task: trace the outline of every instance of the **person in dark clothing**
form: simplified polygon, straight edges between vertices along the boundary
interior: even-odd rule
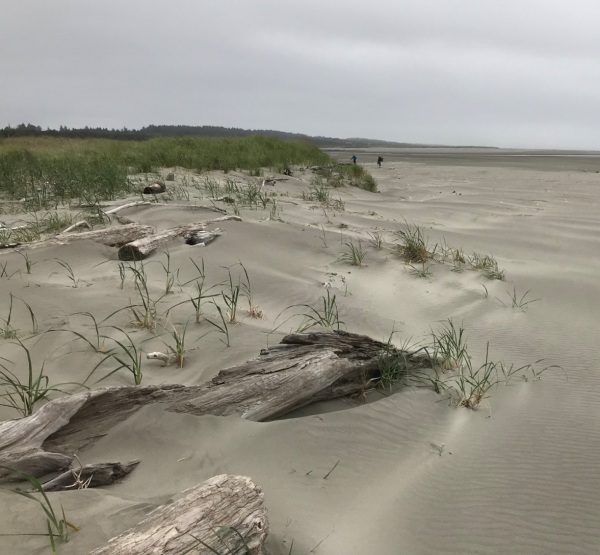
[[[377,163],[380,168],[381,166],[382,161],[383,163],[383,158],[382,156],[378,156]]]
[[[355,163],[356,165],[357,159],[356,154],[355,156],[354,154],[351,158],[351,159],[354,165]]]

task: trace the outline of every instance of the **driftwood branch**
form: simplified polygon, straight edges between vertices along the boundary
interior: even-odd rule
[[[134,528],[114,538],[104,547],[95,550],[89,555],[173,555],[191,552],[199,554],[222,553],[246,553],[245,546],[252,555],[262,555],[264,542],[268,534],[269,525],[264,504],[264,494],[249,478],[241,476],[219,475],[184,493],[184,497],[172,503],[159,507]]]
[[[225,210],[212,205],[201,205],[183,204],[161,203],[146,201],[137,201],[118,206],[104,212],[104,214],[109,215],[109,216],[118,212],[124,209],[143,206],[148,207],[168,207],[170,208],[206,210],[226,214]]]
[[[158,248],[174,238],[193,233],[203,231],[208,224],[227,220],[242,221],[239,216],[229,215],[194,224],[188,224],[165,230],[132,242],[122,246],[117,253],[120,260],[142,260],[150,255]]]
[[[78,222],[70,226],[61,232],[62,233],[66,233],[71,232],[71,231],[80,227],[86,227],[91,230],[91,226],[87,221],[83,220],[83,221]]]
[[[71,489],[83,489],[111,485],[124,477],[128,474],[139,464],[139,460],[136,460],[124,465],[118,462],[110,463],[96,463],[83,466],[78,470],[73,468],[64,472],[55,478],[43,484],[43,491],[59,491]]]

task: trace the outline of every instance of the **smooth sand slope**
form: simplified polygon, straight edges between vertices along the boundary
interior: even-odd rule
[[[560,365],[565,371],[550,369],[538,380],[516,376],[506,385],[494,389],[477,411],[454,407],[428,388],[404,388],[392,395],[371,392],[368,404],[342,400],[303,408],[290,418],[259,424],[239,419],[167,413],[159,406],[145,407],[79,455],[83,462],[142,459],[137,469],[121,483],[107,488],[51,494],[80,528],[59,553],[83,555],[138,522],[149,510],[178,496],[184,490],[220,473],[246,474],[263,488],[272,531],[266,545],[272,555],[295,554],[363,555],[497,553],[597,553],[600,549],[600,371],[598,360],[600,289],[600,157],[491,157],[485,152],[438,153],[421,150],[417,156],[385,151],[382,169],[375,164],[378,151],[356,153],[377,179],[380,194],[354,189],[334,189],[332,196],[343,200],[345,211],[335,211],[301,199],[313,174],[300,172],[274,186],[281,220],[270,219],[270,210],[241,210],[242,221],[218,224],[226,233],[207,247],[190,247],[178,239],[168,244],[171,267],[182,284],[198,273],[190,261],[204,259],[207,285],[225,280],[227,267],[242,261],[250,277],[254,301],[265,312],[265,320],[246,317],[232,327],[229,349],[209,323],[194,324],[191,304],[173,309],[169,322],[188,325],[188,359],[184,369],[144,360],[143,384],[202,383],[224,368],[255,357],[264,346],[278,342],[298,321],[294,320],[268,335],[285,317],[274,320],[288,305],[317,303],[330,283],[347,329],[384,341],[395,328],[394,343],[427,343],[430,331],[449,319],[465,328],[472,360],[482,363],[488,342],[491,358],[521,365],[544,359],[538,366]],[[93,336],[90,319],[73,313],[86,311],[100,319],[136,300],[131,275],[121,290],[115,249],[87,242],[30,251],[32,274],[25,274],[22,256],[0,252],[0,262],[16,275],[0,278],[0,318],[7,309],[9,294],[25,299],[34,310],[41,330],[66,326]],[[431,242],[494,255],[507,281],[491,281],[474,271],[453,272],[450,265],[430,265],[431,276],[419,279],[393,252],[394,234],[406,220],[424,227]],[[37,368],[43,362],[53,382],[82,381],[100,358],[66,332],[46,334],[28,342]],[[44,532],[41,509],[4,488],[0,489],[2,533]],[[126,209],[123,216],[161,229],[215,215],[155,207]],[[0,554],[48,553],[44,537],[0,536]],[[124,311],[110,320],[140,341],[145,352],[164,349],[163,339],[130,325],[131,316]],[[364,268],[336,262],[345,241],[360,239],[368,252]],[[161,250],[146,262],[149,283],[158,297],[164,286],[166,257]],[[27,310],[15,300],[14,324],[26,338],[30,325]],[[161,312],[188,298],[189,287],[178,287],[159,304]],[[0,356],[23,363],[21,348],[2,338]],[[122,370],[99,385],[129,384],[132,377]],[[368,232],[382,231],[385,243],[382,251],[370,247]],[[528,309],[512,308],[510,296],[528,293]],[[79,283],[75,289],[55,257],[69,263]],[[2,407],[1,419],[15,418],[15,412]],[[200,193],[190,187],[192,204]],[[110,365],[96,373],[98,378],[111,369]],[[351,153],[337,152],[336,156],[349,159]],[[211,319],[216,311],[206,304]]]

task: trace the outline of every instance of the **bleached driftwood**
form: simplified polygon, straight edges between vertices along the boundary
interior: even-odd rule
[[[183,204],[163,203],[159,203],[148,201],[135,201],[118,206],[104,212],[104,214],[109,215],[109,216],[118,212],[124,209],[143,206],[154,207],[164,207],[186,209],[195,209],[212,211],[220,213],[226,213],[225,210],[212,205],[201,205]]]
[[[382,353],[389,353],[389,346],[365,336],[340,331],[332,333],[295,334],[284,337],[280,344],[262,351],[260,356],[242,365],[224,370],[209,382],[196,386],[170,385],[113,387],[77,394],[50,402],[31,417],[0,425],[0,437],[3,441],[6,436],[5,426],[14,435],[21,424],[25,429],[20,434],[22,442],[0,441],[0,463],[8,457],[17,464],[24,448],[35,448],[37,458],[42,459],[44,454],[66,457],[55,462],[51,461],[39,466],[46,472],[64,470],[69,464],[74,453],[105,435],[115,425],[121,423],[142,406],[157,403],[165,404],[165,410],[200,415],[207,414],[220,416],[235,415],[254,421],[264,421],[282,416],[291,411],[314,402],[363,393],[379,376],[379,364]],[[425,357],[405,352],[407,363],[416,367],[428,364]],[[36,466],[25,461],[20,465],[35,470]],[[41,430],[28,439],[38,426]]]
[[[56,245],[62,245],[81,240],[91,240],[109,246],[120,246],[153,234],[155,231],[154,227],[138,224],[127,224],[127,225],[111,227],[108,228],[73,234],[68,234],[62,233],[53,237],[46,239],[29,243],[21,243],[20,248],[32,249]]]
[[[185,492],[183,497],[172,503],[159,507],[135,527],[114,538],[105,546],[93,551],[89,555],[173,555],[191,552],[196,554],[225,553],[246,553],[245,546],[249,549],[251,555],[260,555],[264,554],[263,545],[270,530],[262,491],[250,478],[242,476],[218,475],[198,486]],[[203,546],[198,540],[205,543],[208,547]]]
[[[61,232],[61,233],[65,233],[72,232],[71,231],[80,227],[87,227],[88,229],[92,229],[91,228],[90,224],[86,221],[85,220],[76,223],[70,226]]]
[[[139,464],[140,460],[134,460],[129,463],[124,465],[118,462],[87,464],[78,469],[74,468],[64,472],[55,478],[43,484],[43,491],[59,491],[71,489],[83,489],[111,485],[120,480],[128,474]]]
[[[120,260],[143,260],[162,245],[174,238],[199,231],[203,231],[208,224],[228,220],[241,221],[240,216],[229,215],[195,224],[188,224],[165,230],[132,242],[122,246],[117,253]]]

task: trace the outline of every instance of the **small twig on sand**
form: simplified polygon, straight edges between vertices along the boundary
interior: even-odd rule
[[[327,479],[330,475],[333,472],[340,462],[340,460],[338,460],[332,468],[323,478],[323,479]]]

